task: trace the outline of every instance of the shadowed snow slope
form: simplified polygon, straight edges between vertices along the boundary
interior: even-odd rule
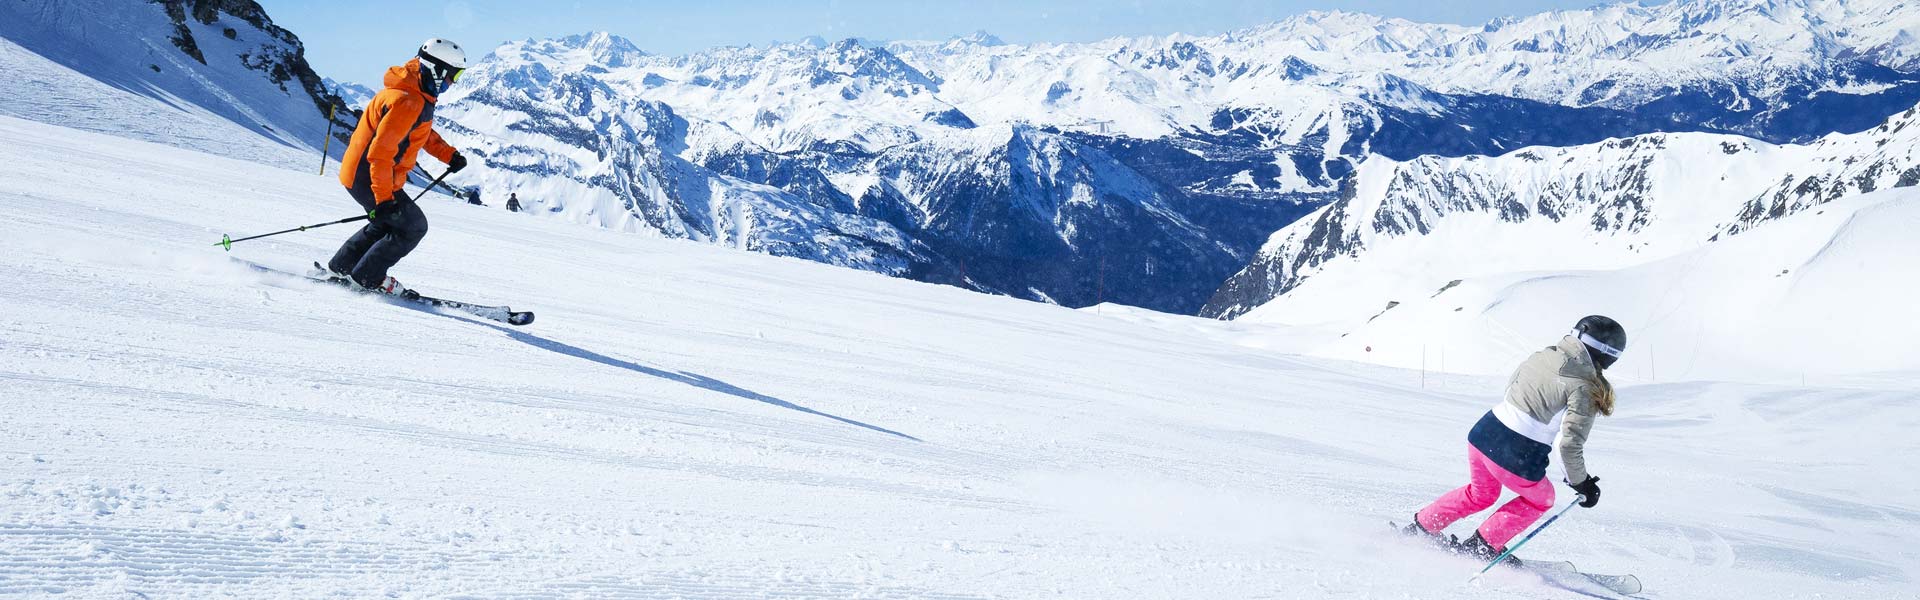
[[[1268,353],[1221,342],[1215,329],[1244,325],[1182,318],[1174,328],[695,243],[595,230],[437,199],[423,200],[435,229],[394,274],[426,292],[540,311],[539,323],[516,329],[396,305],[242,268],[209,244],[223,232],[260,232],[352,214],[351,204],[331,179],[0,116],[0,418],[0,595],[71,593],[83,597],[588,597],[1197,598],[1290,597],[1579,598],[1518,572],[1463,584],[1475,565],[1413,546],[1383,528],[1460,481],[1463,431],[1498,395],[1499,378],[1447,377],[1448,392],[1422,391],[1412,371]],[[1846,389],[1689,383],[1628,387],[1589,445],[1589,464],[1609,486],[1599,509],[1574,511],[1523,553],[1643,577],[1656,598],[1897,597],[1915,586],[1916,411],[1910,379]],[[235,245],[235,256],[289,269],[326,255],[349,231],[335,227]],[[1844,277],[1851,250],[1836,245],[1806,277]]]
[[[338,101],[304,59],[302,43],[290,32],[273,24],[258,4],[249,0],[182,2],[127,2],[115,0],[17,0],[0,4],[0,100],[0,113],[54,124],[167,144],[257,162],[297,167],[315,162],[327,128],[327,107]],[[357,115],[341,110],[335,135],[349,133]]]

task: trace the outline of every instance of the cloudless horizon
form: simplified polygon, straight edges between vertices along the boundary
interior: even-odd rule
[[[1403,0],[982,0],[976,2],[879,0],[712,0],[704,2],[585,0],[545,3],[498,0],[457,0],[434,2],[260,0],[271,18],[300,37],[316,70],[324,76],[376,87],[385,68],[409,58],[424,38],[443,37],[460,43],[475,61],[506,41],[605,31],[628,38],[648,53],[680,55],[720,46],[761,45],[818,36],[831,40],[853,37],[881,40],[942,40],[983,30],[1011,43],[1084,42],[1120,36],[1183,34],[1207,36],[1276,21],[1314,10],[1361,12],[1422,22],[1475,25],[1500,17],[1581,8],[1610,3],[1593,0],[1484,0],[1468,3]]]

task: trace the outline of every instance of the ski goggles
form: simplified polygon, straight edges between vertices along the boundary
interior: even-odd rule
[[[1624,350],[1612,346],[1593,337],[1584,332],[1576,330],[1570,333],[1575,336],[1584,344],[1595,349],[1612,358],[1617,359],[1621,356]]]
[[[448,83],[457,83],[466,69],[453,67],[422,52],[417,55],[421,62],[423,67],[434,75]]]

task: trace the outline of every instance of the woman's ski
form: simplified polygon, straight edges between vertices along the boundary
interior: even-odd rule
[[[1578,570],[1573,563],[1566,561],[1543,561],[1520,559],[1521,567],[1542,574],[1554,574],[1578,576],[1620,595],[1627,596],[1640,593],[1644,587],[1635,575],[1611,575],[1590,573]]]
[[[1590,573],[1579,570],[1572,562],[1523,559],[1511,556],[1511,562],[1505,563],[1510,567],[1532,572],[1551,585],[1582,592],[1583,583],[1589,583],[1621,596],[1630,596],[1642,592],[1643,586],[1635,575],[1614,575]],[[1395,532],[1424,541],[1436,548],[1456,555],[1471,556],[1470,552],[1457,539],[1450,537],[1427,537],[1411,533],[1407,526],[1390,521],[1389,525]]]

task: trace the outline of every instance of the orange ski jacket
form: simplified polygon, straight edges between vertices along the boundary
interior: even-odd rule
[[[403,65],[388,68],[384,81],[385,88],[372,98],[363,112],[344,155],[339,176],[342,185],[351,188],[362,169],[366,170],[375,201],[380,204],[390,201],[394,192],[402,188],[416,163],[418,150],[423,149],[443,162],[451,161],[455,150],[432,129],[432,117],[437,98],[424,92],[420,86],[420,65],[417,57]]]

